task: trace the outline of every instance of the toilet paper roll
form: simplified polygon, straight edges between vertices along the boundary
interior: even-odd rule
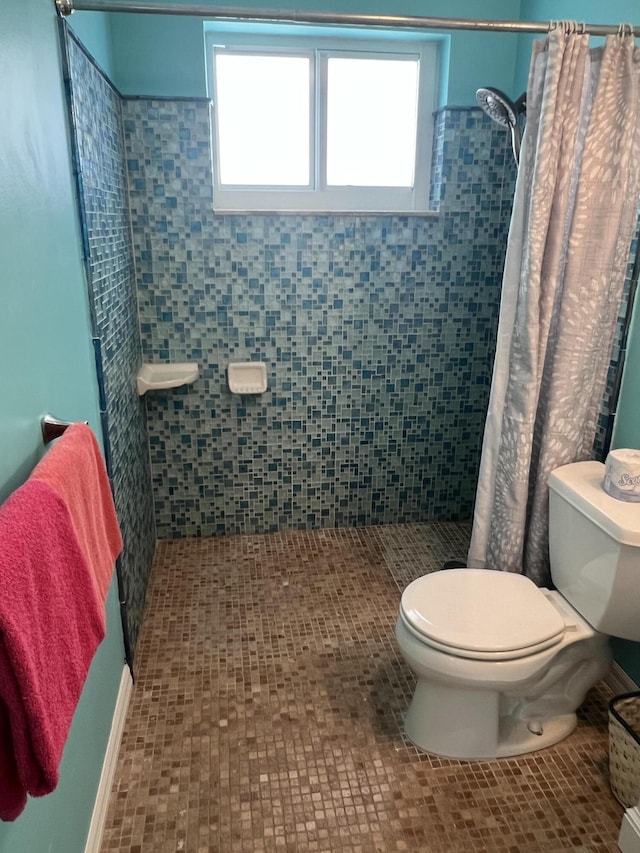
[[[625,501],[640,502],[640,450],[632,449],[619,449],[609,452],[605,462],[605,474],[603,486],[606,492],[614,498]]]

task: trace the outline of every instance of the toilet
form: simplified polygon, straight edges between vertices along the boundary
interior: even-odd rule
[[[440,756],[465,760],[493,759],[524,754],[556,743],[571,734],[577,724],[576,711],[589,689],[606,674],[611,664],[610,635],[640,642],[640,609],[637,602],[640,583],[640,504],[613,499],[603,490],[604,464],[593,461],[566,464],[549,475],[550,515],[549,539],[551,574],[556,590],[541,589],[523,575],[500,571],[462,568],[433,572],[412,582],[403,593],[395,632],[402,655],[418,681],[405,720],[406,735],[420,750]]]

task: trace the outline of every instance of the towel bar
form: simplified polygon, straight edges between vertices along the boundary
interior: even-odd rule
[[[72,422],[62,421],[48,414],[42,417],[41,422],[41,426],[43,442],[46,445],[55,439],[60,437],[68,427],[72,425]],[[89,422],[85,421],[83,422],[86,424]]]

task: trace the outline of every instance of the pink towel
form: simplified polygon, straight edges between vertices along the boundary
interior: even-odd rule
[[[123,546],[108,478],[97,441],[91,429],[86,424],[76,423],[69,427],[48,451],[32,473],[32,477],[47,483],[58,493],[68,507],[78,541],[93,574],[97,594],[104,604],[112,575],[115,559],[121,551]]]
[[[98,600],[89,567],[75,535],[69,511],[61,497],[46,483],[31,479],[10,496],[0,510],[0,820],[14,820],[25,807],[27,793],[38,796],[51,792],[57,785],[59,764],[74,712],[94,653],[104,635],[103,604]]]

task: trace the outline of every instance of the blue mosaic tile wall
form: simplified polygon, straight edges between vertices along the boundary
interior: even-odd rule
[[[493,358],[501,276],[515,175],[507,135],[478,109],[442,111],[437,121],[437,175],[432,194],[441,212],[432,217],[370,216],[213,215],[209,115],[207,102],[134,99],[122,103],[144,360],[196,361],[202,366],[199,381],[186,388],[146,395],[158,535],[163,538],[470,517]],[[225,370],[229,362],[254,359],[267,363],[269,388],[262,396],[241,398],[228,393]]]
[[[131,244],[120,98],[74,38],[68,34],[67,40],[80,200],[95,341],[102,401],[101,406],[108,467],[124,543],[119,567],[124,586],[130,647],[134,651],[140,627],[147,583],[155,547],[156,535],[144,404],[136,393],[135,380],[142,358],[136,301],[135,274]]]

